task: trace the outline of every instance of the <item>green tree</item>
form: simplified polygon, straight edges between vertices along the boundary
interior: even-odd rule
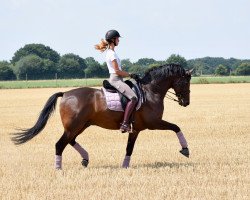
[[[151,58],[142,58],[140,59],[136,62],[133,64],[135,65],[143,67],[148,67],[150,65],[155,63],[157,61]]]
[[[57,65],[52,61],[48,59],[43,59],[43,70],[42,74],[41,74],[44,79],[54,79],[55,77],[56,72],[57,74]]]
[[[13,71],[10,67],[10,64],[6,61],[0,61],[0,80],[15,80],[16,78],[16,76]]]
[[[165,61],[170,64],[172,63],[176,64],[180,64],[183,68],[187,68],[188,67],[187,62],[185,58],[177,54],[177,55],[175,54],[173,54]]]
[[[47,59],[53,61],[54,63],[58,63],[59,59],[60,59],[60,55],[55,51],[48,46],[46,46],[42,44],[28,44],[26,45],[15,52],[13,57],[12,58],[11,63],[13,64],[17,62],[22,58],[26,56],[31,55],[31,54],[36,55],[43,59]]]
[[[77,55],[73,54],[64,54],[60,59],[57,69],[59,78],[83,78],[85,75],[84,71],[86,68],[86,64],[84,60],[84,59]]]
[[[146,73],[147,70],[152,68],[161,66],[167,64],[167,62],[165,61],[155,61],[155,62],[147,66],[146,70],[144,70]]]
[[[221,64],[217,66],[215,70],[215,74],[218,75],[227,75],[228,74],[228,70],[226,66],[225,68],[225,66]]]
[[[41,79],[45,78],[43,76],[44,69],[43,71],[43,61],[39,56],[35,55],[29,55],[20,59],[16,64],[18,79],[22,80],[26,79],[26,73],[29,80]]]
[[[85,70],[86,75],[88,78],[105,77],[105,74],[107,74],[107,67],[105,70],[105,63],[102,67],[98,61],[97,61],[92,57],[88,57],[86,58],[85,59],[85,60],[87,67]]]
[[[236,74],[239,75],[250,75],[250,63],[242,63],[241,65],[236,68]]]
[[[121,60],[122,70],[127,71],[128,71],[131,66],[133,65],[131,61],[129,60],[131,59],[123,59]]]
[[[130,67],[129,70],[130,73],[134,73],[138,74],[143,75],[148,68],[146,67],[145,67],[138,65],[134,65]]]
[[[101,70],[102,68],[101,72],[102,72],[100,75],[100,77],[104,78],[109,77],[109,72],[106,62],[104,62],[101,66]]]
[[[206,74],[214,74],[215,72],[216,67],[221,64],[225,66],[229,69],[231,70],[235,70],[237,67],[243,63],[250,63],[250,60],[242,60],[233,58],[225,59],[221,57],[206,57],[202,58],[199,58],[188,60],[188,67],[189,69],[195,67],[196,67],[196,71],[199,73]],[[200,66],[198,69],[197,66]]]
[[[71,58],[78,62],[81,67],[85,69],[87,66],[84,59],[82,58],[78,55],[71,53],[63,55],[64,58],[66,58],[70,59]]]
[[[161,66],[157,63],[152,63],[154,64],[150,64],[148,67],[149,69],[152,68]]]

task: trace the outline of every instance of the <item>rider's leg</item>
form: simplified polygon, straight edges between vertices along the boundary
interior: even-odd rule
[[[122,78],[114,75],[111,75],[110,80],[109,80],[111,84],[112,85],[121,93],[125,96],[130,100],[127,105],[125,109],[124,115],[124,119],[122,124],[121,125],[120,130],[123,132],[130,132],[130,128],[129,121],[131,115],[134,109],[137,102],[137,98],[135,92],[125,83],[124,83]]]
[[[120,128],[121,133],[122,132],[129,132],[131,128],[130,127],[129,120],[132,113],[134,109],[137,102],[137,98],[136,97],[132,97],[130,101],[127,103],[126,108],[124,114],[124,118]]]

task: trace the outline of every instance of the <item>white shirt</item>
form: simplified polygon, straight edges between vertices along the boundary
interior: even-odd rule
[[[121,66],[121,62],[118,56],[115,51],[114,51],[110,49],[109,48],[106,52],[106,62],[108,67],[109,73],[115,73],[115,71],[112,64],[112,61],[115,60],[117,61],[118,67],[121,71],[122,70]]]

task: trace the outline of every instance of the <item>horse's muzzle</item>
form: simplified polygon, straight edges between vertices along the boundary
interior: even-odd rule
[[[188,101],[181,99],[179,101],[179,105],[183,106],[184,107],[188,106],[189,105],[189,101]]]

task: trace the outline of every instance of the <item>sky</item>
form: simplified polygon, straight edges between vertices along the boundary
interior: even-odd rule
[[[188,59],[199,58],[208,56],[213,57],[221,57],[228,58],[232,57],[240,59],[250,59],[250,0],[244,0],[129,0],[45,0],[0,0],[0,60],[5,60],[9,61],[17,50],[27,44],[34,43],[41,43],[52,48],[61,55],[68,53],[74,53],[84,58],[89,57],[93,57],[100,62],[105,62],[104,55],[94,49],[94,45],[98,43],[104,37],[106,32],[111,29],[115,29],[119,31],[121,36],[120,43],[116,50],[121,59],[129,59],[134,62],[141,58],[152,58],[156,60],[165,60],[172,54],[178,54]]]

